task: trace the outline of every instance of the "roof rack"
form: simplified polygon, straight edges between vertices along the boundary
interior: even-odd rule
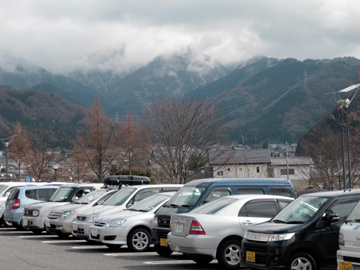
[[[113,175],[106,177],[104,180],[104,184],[105,186],[110,185],[116,185],[120,186],[125,185],[139,185],[150,184],[150,178],[145,176],[122,175],[121,175]]]

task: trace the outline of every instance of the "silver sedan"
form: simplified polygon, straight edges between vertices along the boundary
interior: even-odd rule
[[[172,215],[170,223],[171,230],[167,237],[169,246],[173,251],[184,253],[199,264],[206,264],[216,258],[223,268],[239,268],[240,260],[241,243],[247,227],[256,224],[267,221],[277,214],[281,210],[293,200],[293,198],[273,195],[266,195],[254,194],[252,195],[236,195],[223,197],[203,205],[187,213]]]
[[[153,225],[154,212],[171,198],[170,197],[176,192],[168,192],[166,193],[159,193],[150,197],[146,198],[129,208],[116,213],[109,214],[104,216],[99,219],[94,221],[94,224],[89,227],[89,240],[101,242],[105,244],[112,249],[117,249],[126,244],[131,251],[146,251],[149,247],[151,243],[151,229]]]

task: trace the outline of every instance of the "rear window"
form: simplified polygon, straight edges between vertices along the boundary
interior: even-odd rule
[[[214,214],[223,208],[232,203],[236,201],[236,200],[230,197],[228,198],[224,198],[216,200],[200,206],[189,212],[192,212],[190,213],[205,214]]]
[[[8,197],[9,200],[14,200],[18,198],[19,190],[18,188],[12,188],[10,195]]]
[[[270,188],[270,190],[269,194],[273,195],[277,195],[289,197],[294,197],[292,192],[291,189],[287,188]]]

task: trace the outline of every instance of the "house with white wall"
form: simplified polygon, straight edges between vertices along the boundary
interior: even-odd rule
[[[269,173],[268,169],[271,164],[270,154],[268,149],[253,149],[243,147],[245,148],[235,148],[227,150],[222,149],[210,153],[209,158],[209,164],[213,169],[213,177],[250,177],[252,178],[269,177]]]

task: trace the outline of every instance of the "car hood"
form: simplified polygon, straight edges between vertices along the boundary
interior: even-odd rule
[[[305,224],[287,224],[270,222],[267,222],[259,224],[250,227],[246,230],[249,232],[267,234],[276,234],[289,233],[296,232]]]
[[[46,209],[51,208],[57,206],[63,205],[67,204],[65,205],[71,204],[68,202],[39,202],[41,203],[37,203],[31,204],[26,206],[25,209],[37,209],[35,210],[42,209]]]
[[[108,206],[99,205],[92,207],[83,211],[80,212],[82,213],[78,213],[82,216],[90,216],[90,215],[95,213],[99,213],[102,215],[108,214],[121,211],[122,209],[123,211],[123,206]]]
[[[131,211],[123,210],[125,211],[117,212],[110,214],[103,215],[103,217],[100,217],[99,220],[106,222],[117,219],[130,219],[133,217],[137,217],[142,216],[142,217],[147,215],[151,218],[153,218],[154,214],[153,212],[141,212]]]
[[[53,211],[60,212],[71,211],[75,210],[80,211],[87,209],[92,206],[88,204],[76,204],[70,203],[72,204],[67,204],[59,206],[56,207],[51,210]]]

